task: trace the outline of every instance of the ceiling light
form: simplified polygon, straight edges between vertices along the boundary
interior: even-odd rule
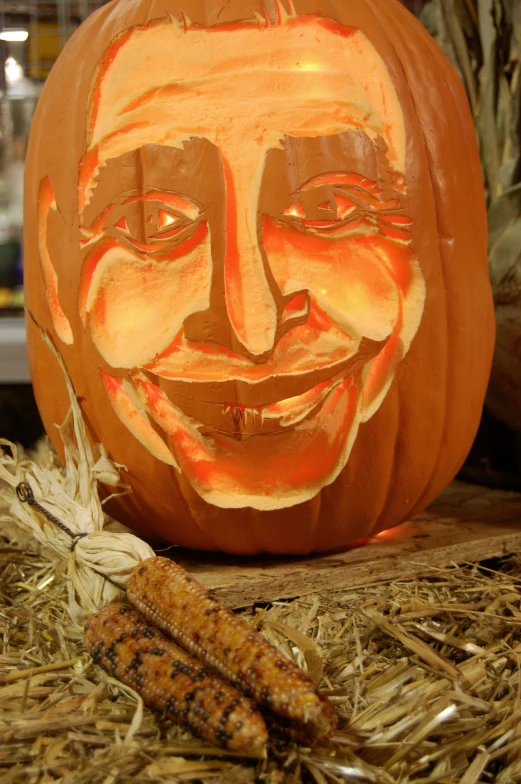
[[[23,42],[27,40],[29,34],[27,30],[19,29],[5,29],[0,32],[0,40],[8,42]]]

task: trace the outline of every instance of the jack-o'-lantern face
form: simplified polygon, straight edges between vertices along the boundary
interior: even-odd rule
[[[382,59],[361,32],[316,16],[304,16],[264,29],[252,23],[181,30],[170,19],[131,29],[113,43],[101,64],[92,90],[86,149],[78,179],[82,261],[78,309],[97,351],[102,380],[115,414],[155,458],[177,468],[204,500],[221,507],[281,508],[305,501],[335,479],[347,462],[359,426],[378,409],[419,326],[425,297],[424,280],[411,246],[412,228],[406,205],[405,166],[406,133],[398,96]],[[59,289],[46,242],[47,218],[55,208],[51,180],[44,180],[40,196],[40,255],[56,331],[69,344],[75,338],[59,303]]]

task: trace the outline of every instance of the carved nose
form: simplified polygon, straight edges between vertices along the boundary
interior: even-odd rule
[[[238,340],[226,316],[224,292],[213,295],[212,301],[208,310],[193,314],[184,321],[184,333],[187,340],[200,343],[212,342],[245,357],[255,364],[260,364],[267,361],[281,338],[290,330],[297,325],[305,323],[309,314],[309,294],[305,291],[300,291],[284,296],[279,292],[274,298],[277,309],[276,327],[274,337],[266,351],[253,353]]]
[[[267,276],[262,256],[258,248],[252,246],[248,249],[227,248],[225,267],[225,295],[227,314],[236,337],[249,355],[262,356],[273,350],[275,344],[278,324],[278,310],[275,291],[273,291]]]
[[[276,282],[263,249],[258,229],[258,196],[252,189],[251,169],[238,166],[233,173],[227,161],[223,157],[223,169],[225,184],[225,226],[222,261],[214,265],[209,311],[188,317],[185,323],[185,337],[190,340],[211,340],[257,363],[266,361],[282,336],[295,325],[305,320],[309,311],[308,293],[304,291],[296,291],[284,296]]]

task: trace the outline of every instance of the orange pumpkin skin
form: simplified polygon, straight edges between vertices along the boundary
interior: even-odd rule
[[[133,492],[110,503],[110,513],[145,536],[187,547],[236,553],[305,553],[339,548],[405,521],[426,506],[457,472],[472,442],[479,421],[494,345],[493,307],[487,269],[486,213],[473,125],[460,79],[420,24],[396,0],[296,0],[294,4],[267,3],[264,23],[262,3],[158,0],[116,1],[94,13],[73,36],[49,77],[35,115],[27,157],[25,191],[25,252],[26,304],[31,316],[52,338],[69,371],[92,441],[104,443]],[[294,335],[313,333],[315,342],[338,339],[341,307],[361,333],[347,383],[313,375],[317,409],[285,430],[282,407],[302,393],[293,376],[281,377],[275,346],[291,366]],[[269,214],[280,191],[256,205],[263,222],[251,259],[245,251],[251,238],[237,227],[244,211],[231,209],[249,194],[256,170],[246,151],[234,170],[230,160],[237,146],[229,127],[212,137],[211,115],[230,115],[230,126],[242,131],[247,150],[264,139],[259,190],[280,178],[263,175],[286,152],[282,179],[294,184],[291,154],[306,150],[293,169],[309,168],[297,194],[288,184],[280,212]],[[172,370],[180,343],[166,350],[161,325],[168,311],[164,291],[171,291],[172,309],[184,307],[171,258],[194,259],[186,284],[195,302],[203,285],[212,252],[208,302],[193,307],[183,326],[192,364],[209,382],[188,386]],[[55,424],[63,421],[70,405],[60,371],[31,318],[27,319],[28,351],[37,402],[46,428],[58,451],[62,449]],[[191,170],[191,199],[180,185],[159,186],[151,180],[169,178],[169,159],[182,149]],[[336,107],[328,120],[323,96],[345,77],[353,87],[345,96],[349,121],[337,128]],[[216,423],[231,415],[236,438],[193,424],[212,391]],[[314,61],[291,60],[291,42],[312,34],[323,42]],[[276,105],[262,109],[268,81],[289,41]],[[160,83],[171,66],[170,51],[197,76],[183,74],[166,95]],[[222,221],[215,182],[203,199],[200,183],[218,169],[227,208]],[[279,112],[283,139],[268,144],[269,121]],[[110,210],[94,215],[93,202],[112,188]],[[137,269],[142,270],[144,301],[125,300],[126,292],[138,291]],[[216,77],[208,88],[207,46],[214,52]],[[171,49],[157,46],[169,22],[175,36]],[[303,286],[290,286],[298,261],[307,276]],[[217,347],[223,357],[223,380],[235,378],[225,393],[219,377]],[[356,61],[373,57],[373,82]],[[332,247],[354,262],[335,268]],[[334,299],[343,284],[349,293],[349,307]],[[246,310],[240,297],[255,290],[255,306]],[[320,109],[302,102],[306,84]],[[121,166],[111,182],[100,186],[119,158]],[[173,123],[184,131],[180,143],[171,141]],[[219,45],[222,36],[235,36],[237,48]],[[193,128],[181,123],[203,105]],[[351,78],[340,47],[344,47],[356,72]],[[146,66],[135,62],[138,52],[152,52]],[[389,265],[384,276],[368,249]],[[392,174],[378,168],[382,148]],[[250,416],[255,436],[241,439]],[[327,195],[309,206],[314,187]],[[154,266],[147,255],[152,247],[163,266]],[[367,376],[376,378],[372,405],[369,391]],[[131,93],[121,110],[118,89]],[[147,353],[154,340],[158,346],[153,363]],[[322,273],[315,272],[315,256],[324,259]],[[160,209],[154,201],[160,186],[164,192]],[[224,271],[216,284],[219,253]],[[299,89],[292,106],[291,79]],[[212,165],[217,148],[222,162]],[[329,164],[317,169],[321,155]],[[139,196],[131,189],[137,176]],[[229,492],[236,479],[238,495]]]

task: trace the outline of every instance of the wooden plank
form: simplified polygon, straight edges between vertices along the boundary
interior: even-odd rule
[[[282,599],[292,598],[320,591],[337,590],[381,581],[425,575],[434,567],[444,567],[453,563],[474,562],[515,552],[521,550],[521,494],[495,490],[454,482],[428,509],[413,520],[369,539],[343,552],[305,557],[266,557],[244,558],[221,555],[195,553],[177,548],[169,551],[169,555],[188,570],[225,602],[235,608]]]

